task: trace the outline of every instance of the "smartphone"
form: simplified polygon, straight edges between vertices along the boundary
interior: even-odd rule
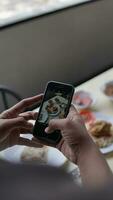
[[[55,131],[49,134],[45,133],[45,129],[48,125],[50,120],[53,119],[59,119],[66,118],[67,114],[68,114],[72,99],[74,91],[74,87],[72,85],[59,82],[51,81],[47,83],[47,85],[45,90],[43,99],[40,107],[38,116],[35,123],[33,131],[33,134],[37,139],[45,141],[50,143],[51,144],[57,144],[61,139],[62,138],[61,134],[59,130],[55,130]]]

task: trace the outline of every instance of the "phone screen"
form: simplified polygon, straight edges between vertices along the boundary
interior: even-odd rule
[[[73,86],[66,84],[55,82],[49,82],[46,88],[46,89],[42,103],[37,120],[36,121],[34,129],[34,133],[35,137],[48,141],[52,143],[56,143],[61,139],[61,135],[59,131],[57,130],[50,134],[45,133],[45,129],[48,125],[49,121],[52,119],[61,119],[66,117],[68,113],[72,98],[74,90]]]

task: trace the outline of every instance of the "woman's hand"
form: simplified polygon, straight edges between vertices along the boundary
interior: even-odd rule
[[[87,186],[94,187],[102,186],[112,179],[112,174],[107,163],[97,147],[94,143],[89,135],[82,119],[74,107],[72,107],[66,119],[63,119],[51,120],[48,127],[46,129],[47,134],[48,134],[55,130],[60,130],[62,135],[62,137],[61,141],[57,144],[56,148],[57,148],[71,161],[79,166],[80,171],[83,183]]]
[[[25,99],[16,104],[16,105],[0,114],[0,150],[10,147],[14,145],[23,145],[35,147],[39,147],[43,146],[41,145],[36,141],[27,139],[20,136],[20,134],[24,134],[31,133],[33,126],[30,122],[27,121],[31,120],[35,120],[37,116],[37,113],[33,112],[24,112],[24,110],[41,101],[43,95],[38,95],[33,97]],[[23,112],[25,113],[22,113]]]
[[[57,148],[71,161],[75,163],[77,163],[78,158],[80,150],[86,146],[87,144],[92,143],[93,143],[92,140],[89,135],[84,124],[83,120],[74,107],[75,106],[72,106],[68,115],[66,119],[61,119],[51,120],[48,127],[47,127],[45,131],[49,134],[55,130],[60,130],[61,134],[62,134],[62,138],[60,142],[56,145],[56,149]]]

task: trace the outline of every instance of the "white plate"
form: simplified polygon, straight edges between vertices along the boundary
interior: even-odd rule
[[[66,162],[67,158],[58,150],[56,148],[48,147],[48,164],[55,166],[61,166]]]
[[[113,117],[108,115],[105,115],[101,113],[96,112],[94,113],[97,120],[104,120],[113,124]],[[109,153],[113,151],[113,144],[112,142],[109,146],[101,148],[100,149],[103,154],[105,154]]]
[[[25,146],[16,145],[3,151],[1,153],[2,158],[6,160],[7,161],[15,163],[21,163],[21,155],[25,147]],[[47,156],[48,160],[47,158],[47,164],[54,166],[58,166],[58,167],[62,166],[66,161],[68,159],[64,156],[63,155],[61,152],[54,148],[50,147],[48,147],[48,151],[46,152],[48,152]],[[29,138],[32,136],[29,134],[28,133],[27,138]]]

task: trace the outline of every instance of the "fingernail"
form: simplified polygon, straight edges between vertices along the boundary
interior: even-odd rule
[[[33,126],[33,124],[31,123],[27,123],[27,126],[30,128],[34,127]]]
[[[48,126],[45,130],[46,133],[48,133]]]

